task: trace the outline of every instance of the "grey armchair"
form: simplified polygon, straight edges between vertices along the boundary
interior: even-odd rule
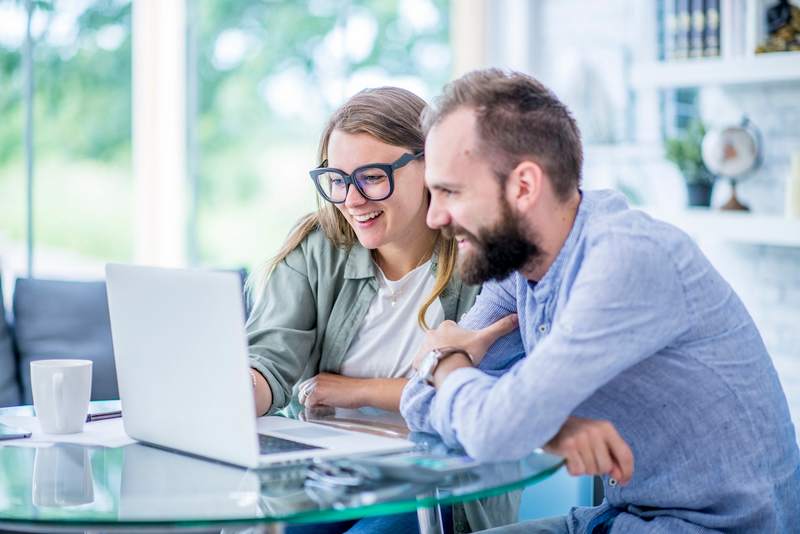
[[[58,281],[21,278],[16,281],[13,299],[14,331],[20,376],[22,402],[29,405],[32,401],[30,383],[30,361],[37,359],[65,359],[72,358],[93,360],[92,400],[118,399],[118,393],[105,284],[101,282]]]

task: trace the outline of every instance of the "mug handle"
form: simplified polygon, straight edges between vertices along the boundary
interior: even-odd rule
[[[64,377],[62,372],[58,372],[53,375],[53,397],[56,407],[55,411],[56,427],[60,432],[63,429],[61,411],[61,406],[63,403],[63,379]]]

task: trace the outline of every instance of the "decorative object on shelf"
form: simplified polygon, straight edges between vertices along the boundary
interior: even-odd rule
[[[756,47],[756,53],[768,53],[773,52],[796,51],[800,50],[800,8],[791,4],[788,0],[780,0],[777,4],[769,8],[766,12],[766,20],[768,35],[767,40]]]
[[[730,126],[718,129],[714,129],[705,134],[702,143],[702,158],[707,168],[711,170],[715,175],[729,178],[731,185],[731,198],[722,206],[722,210],[734,210],[749,211],[748,207],[741,203],[736,196],[736,184],[747,177],[761,162],[761,136],[754,124],[745,116],[740,125]]]
[[[668,60],[707,57],[716,57],[720,55],[720,11],[719,6],[720,0],[664,0],[663,9],[663,54],[662,58]]]
[[[707,131],[700,119],[693,120],[681,137],[667,139],[665,143],[666,151],[666,158],[677,165],[686,183],[690,206],[710,206],[711,194],[714,181],[714,176],[704,163],[701,150],[701,144]]]
[[[786,197],[785,214],[787,218],[795,218],[800,219],[800,148],[792,154],[790,173],[787,180],[786,191]]]
[[[716,57],[720,55],[720,19],[719,0],[705,0],[705,15],[704,51],[703,55],[706,57]]]
[[[691,20],[689,42],[689,57],[693,58],[702,57],[704,54],[704,41],[706,25],[705,11],[704,4],[704,0],[691,0]]]

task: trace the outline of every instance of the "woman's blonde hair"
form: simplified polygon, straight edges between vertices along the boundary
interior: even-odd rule
[[[414,154],[424,150],[424,135],[421,127],[420,118],[426,103],[412,92],[396,87],[381,87],[363,90],[352,97],[333,114],[321,135],[318,153],[318,161],[321,166],[328,158],[327,150],[331,134],[335,129],[350,134],[365,133],[386,144],[407,148]],[[311,233],[319,228],[324,232],[328,239],[338,247],[349,248],[358,242],[356,234],[345,218],[334,205],[317,197],[318,208],[316,212],[307,215],[300,220],[276,255],[265,263],[256,275],[256,282],[247,281],[251,290],[255,285],[261,293],[270,273],[282,261]],[[438,258],[434,288],[418,312],[418,321],[422,328],[429,328],[424,318],[428,308],[444,291],[454,271],[457,249],[455,240],[439,234],[437,240]]]

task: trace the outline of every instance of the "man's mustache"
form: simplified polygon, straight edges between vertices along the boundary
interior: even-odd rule
[[[472,234],[460,227],[451,225],[443,227],[440,230],[443,236],[448,239],[454,239],[458,235],[464,236],[464,238],[474,243],[479,243],[479,240]]]

